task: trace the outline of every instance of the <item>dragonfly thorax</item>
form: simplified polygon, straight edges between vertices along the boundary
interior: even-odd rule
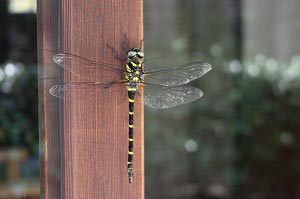
[[[143,80],[143,74],[144,74],[141,60],[143,57],[137,53],[142,52],[137,49],[130,49],[132,50],[128,51],[128,62],[127,60],[126,67],[125,78],[128,82],[128,84],[137,85],[139,85]]]
[[[126,72],[125,77],[129,84],[140,84],[142,82],[143,78],[143,73],[142,69],[138,68],[139,69],[134,69],[130,71],[132,72]]]

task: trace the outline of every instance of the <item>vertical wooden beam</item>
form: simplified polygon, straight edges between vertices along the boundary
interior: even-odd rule
[[[59,115],[58,102],[56,99],[49,97],[48,91],[52,84],[56,84],[57,70],[53,67],[52,59],[53,51],[57,51],[58,45],[58,21],[57,19],[59,15],[59,0],[53,0],[51,1],[37,1],[38,5],[37,14],[37,42],[39,85],[39,116],[40,166],[40,182],[41,186],[40,190],[41,198],[49,199],[52,198],[60,198],[61,192],[61,149],[60,136],[58,131],[59,125]]]
[[[135,105],[135,133],[134,138],[135,142],[134,153],[135,170],[133,183],[129,185],[127,171],[128,129],[128,102],[125,87],[114,87],[107,89],[99,89],[92,87],[83,92],[77,91],[66,93],[68,100],[63,101],[55,98],[55,102],[49,105],[48,101],[53,100],[54,97],[50,96],[48,92],[50,82],[56,84],[52,80],[48,81],[43,78],[42,99],[49,99],[43,101],[44,105],[40,112],[45,122],[48,117],[59,123],[54,127],[49,123],[42,123],[45,127],[41,135],[41,148],[45,148],[45,157],[59,157],[59,161],[55,162],[55,166],[59,165],[60,181],[60,187],[55,184],[49,184],[48,177],[52,175],[49,168],[53,161],[44,157],[41,161],[42,165],[42,181],[44,189],[42,198],[63,198],[78,199],[82,198],[117,199],[123,198],[144,199],[144,178],[143,123],[143,106],[140,99],[142,95],[137,97]],[[39,49],[45,49],[40,52],[39,61],[43,69],[39,76],[54,76],[55,72],[49,73],[47,67],[52,71],[58,67],[53,64],[47,65],[45,60],[50,60],[52,56],[50,51],[65,52],[82,56],[92,60],[114,64],[121,69],[125,68],[124,62],[115,59],[107,45],[113,46],[120,56],[122,52],[121,45],[125,34],[128,40],[128,48],[140,47],[140,42],[143,38],[143,0],[44,0],[39,2]],[[85,76],[95,79],[113,79],[118,78],[119,74],[109,71],[100,72],[95,68],[94,72],[83,71],[78,77],[65,70],[61,81],[86,81]],[[57,35],[56,40],[51,40],[51,45],[46,46],[45,43],[49,42],[45,30]],[[54,197],[47,193],[56,188],[60,190],[59,197]],[[51,133],[60,136],[56,143],[48,142],[53,139]],[[55,4],[58,6],[47,7],[46,4]],[[58,155],[52,154],[59,149]],[[53,110],[59,113],[53,114]],[[56,130],[50,131],[51,127]],[[57,20],[52,21],[52,17]],[[76,63],[72,63],[74,68]]]

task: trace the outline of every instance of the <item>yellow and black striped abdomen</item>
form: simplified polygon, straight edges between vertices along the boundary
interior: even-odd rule
[[[129,182],[131,183],[133,180],[133,146],[134,122],[134,100],[135,96],[136,88],[131,88],[127,87],[128,92],[129,108],[129,134],[128,157],[128,172]]]
[[[127,89],[128,93],[129,107],[129,138],[128,143],[129,141],[128,156],[128,172],[129,182],[131,183],[133,180],[133,148],[134,120],[134,102],[135,94],[137,90],[138,84],[141,82],[140,77],[141,72],[140,71],[142,66],[139,62],[138,64],[132,61],[126,64],[126,69],[127,75],[126,73],[125,77],[128,81]]]

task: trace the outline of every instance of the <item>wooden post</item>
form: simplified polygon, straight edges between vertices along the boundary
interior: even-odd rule
[[[60,163],[61,157],[60,136],[58,132],[59,124],[59,112],[57,100],[49,96],[48,91],[51,85],[56,83],[57,70],[49,66],[53,65],[51,57],[53,53],[50,51],[43,49],[50,49],[57,52],[58,44],[58,20],[56,19],[59,13],[58,6],[59,5],[57,0],[52,1],[38,1],[37,18],[37,40],[38,44],[37,48],[38,58],[39,88],[39,131],[40,139],[39,138],[40,145],[40,182],[41,186],[40,190],[41,198],[49,199],[52,198],[60,198],[61,188],[61,161]]]
[[[66,94],[67,100],[63,101],[50,95],[48,89],[58,82],[81,81],[86,81],[86,77],[93,79],[115,79],[119,75],[110,71],[99,72],[96,68],[92,73],[83,71],[77,76],[67,71],[60,70],[51,60],[55,53],[64,52],[78,55],[93,60],[116,65],[121,69],[125,68],[124,62],[115,59],[112,55],[111,49],[107,45],[113,46],[118,54],[122,55],[121,45],[125,34],[127,38],[129,48],[140,47],[140,43],[143,38],[143,0],[44,0],[38,2],[38,35],[40,90],[40,107],[41,167],[42,198],[86,199],[90,198],[105,199],[119,199],[123,198],[138,199],[144,199],[144,167],[143,106],[140,99],[142,95],[137,97],[135,104],[134,167],[134,180],[132,184],[128,183],[127,166],[128,136],[128,99],[125,87],[115,87],[107,89],[88,88],[88,91],[72,91]],[[74,67],[76,63],[72,63]],[[58,76],[62,78],[54,78]]]

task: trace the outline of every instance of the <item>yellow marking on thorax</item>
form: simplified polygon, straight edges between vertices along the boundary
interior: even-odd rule
[[[134,99],[132,99],[128,98],[129,102],[134,102]]]
[[[129,151],[128,150],[128,154],[133,155],[133,152]]]
[[[128,141],[133,142],[133,139],[131,138],[128,139],[130,140]]]
[[[127,91],[136,91],[138,89],[134,88],[131,88],[128,86],[126,87]]]
[[[135,113],[133,112],[129,112],[129,115],[133,115]]]
[[[129,125],[128,124],[129,128],[133,128],[135,126],[133,125]]]
[[[133,62],[130,63],[135,67],[137,67],[137,64]]]
[[[133,62],[129,62],[135,67],[142,67],[142,64],[140,63],[137,64],[132,61]]]
[[[125,75],[125,79],[128,80],[129,80],[129,77],[126,73]]]
[[[127,72],[132,72],[131,68],[127,65],[129,64],[126,64],[126,68]]]

